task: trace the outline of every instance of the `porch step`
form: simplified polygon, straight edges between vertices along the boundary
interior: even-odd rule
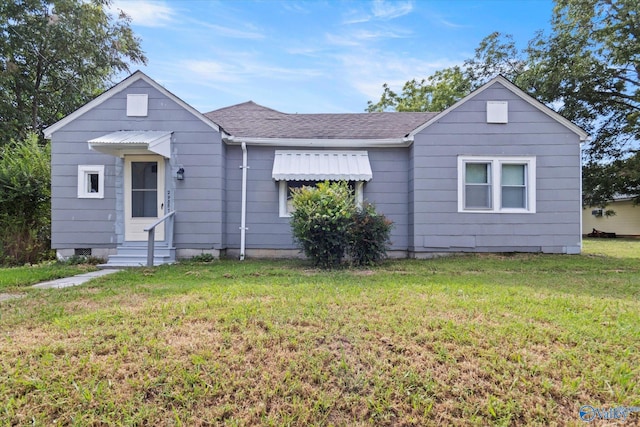
[[[111,268],[132,267],[147,266],[147,242],[128,242],[117,247],[117,254],[109,256],[108,263],[97,266],[105,269]],[[154,266],[165,264],[170,264],[175,262],[175,248],[166,245],[161,242],[155,245],[153,262]]]

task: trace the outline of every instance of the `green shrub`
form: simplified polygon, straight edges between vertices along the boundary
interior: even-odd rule
[[[362,208],[357,210],[353,215],[352,220],[352,224],[349,228],[349,239],[348,254],[353,264],[359,266],[364,266],[377,264],[385,258],[390,240],[390,234],[392,227],[392,222],[383,215],[377,213],[374,206],[370,204],[365,204]]]
[[[74,254],[65,260],[59,261],[57,262],[61,265],[96,265],[105,263],[105,260],[101,258],[93,256],[79,255]]]
[[[307,257],[317,266],[323,268],[334,268],[340,265],[348,245],[348,231],[355,209],[354,194],[349,188],[347,182],[323,182],[314,187],[304,187],[293,190],[293,206],[295,210],[292,215],[291,222],[294,239],[300,246]]]
[[[36,135],[32,135],[23,141],[10,143],[0,148],[0,263],[14,264],[36,263],[50,256],[50,159],[48,147],[39,146]]]
[[[358,266],[371,265],[379,262],[386,257],[392,223],[384,215],[376,213],[374,206],[368,204],[360,208],[356,207],[353,193],[349,188],[347,182],[323,182],[314,187],[304,187],[293,190],[293,206],[295,210],[292,216],[291,222],[294,238],[308,258],[317,266],[323,268],[334,268],[340,265],[345,255],[349,255],[352,263]]]
[[[213,255],[209,253],[203,253],[198,255],[194,256],[189,259],[190,262],[199,263],[209,263],[214,261],[215,259],[214,255]]]

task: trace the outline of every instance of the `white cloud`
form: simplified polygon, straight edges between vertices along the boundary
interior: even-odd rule
[[[286,68],[255,60],[248,54],[222,55],[226,60],[222,61],[200,60],[187,60],[181,61],[181,65],[185,70],[195,74],[197,78],[215,85],[217,83],[246,83],[256,81],[254,80],[303,81],[324,75],[321,71],[311,68]]]
[[[410,37],[414,34],[407,30],[395,30],[391,29],[379,30],[366,30],[361,30],[350,31],[338,34],[329,33],[325,34],[325,39],[331,46],[350,47],[362,46],[365,42],[375,42],[380,40],[389,39],[405,38]]]
[[[366,52],[348,53],[342,54],[338,58],[341,63],[343,79],[353,88],[375,102],[380,96],[382,92],[382,86],[385,82],[394,90],[399,91],[407,80],[415,79],[422,79],[441,69],[455,65],[460,63],[443,58],[431,60],[408,59],[391,52],[365,51]]]
[[[413,3],[409,1],[406,2],[394,1],[374,0],[372,11],[375,18],[383,20],[390,20],[409,14],[413,9]]]
[[[365,11],[354,9],[345,12],[342,22],[344,25],[349,25],[365,23],[376,20],[381,21],[388,21],[408,14],[413,11],[413,1],[396,1],[374,0],[373,5],[370,11]]]
[[[378,31],[374,31],[363,30],[359,31],[352,32],[353,37],[360,40],[372,40],[394,38],[403,38],[411,36],[411,32],[407,31],[390,30]]]
[[[133,1],[115,0],[110,7],[113,11],[121,10],[131,17],[133,24],[141,26],[152,27],[161,27],[169,25],[174,21],[175,10],[170,7],[163,2],[151,1],[147,0]]]
[[[266,38],[262,33],[253,28],[241,29],[221,26],[216,24],[211,24],[207,23],[199,22],[199,24],[206,28],[214,31],[217,35],[230,38],[245,39],[250,39],[254,40]]]
[[[238,82],[242,80],[237,70],[229,64],[222,62],[207,60],[186,60],[181,63],[181,68],[192,73],[197,75],[198,78],[203,79],[203,82],[212,81],[230,83]]]

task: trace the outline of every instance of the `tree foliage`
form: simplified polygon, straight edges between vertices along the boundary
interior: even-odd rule
[[[525,73],[526,88],[536,97],[549,105],[557,106],[560,113],[585,129],[591,134],[592,140],[585,148],[585,164],[583,172],[583,203],[588,206],[605,206],[617,193],[634,197],[636,202],[640,200],[640,190],[637,179],[638,153],[640,134],[640,27],[638,0],[556,0],[552,22],[552,30],[549,35],[539,34],[530,44],[528,50],[530,67]]]
[[[637,0],[556,0],[552,21],[552,32],[548,35],[540,34],[529,44],[528,53],[530,66],[526,73],[527,88],[540,100],[550,105],[556,105],[561,114],[589,131],[594,139],[585,151],[591,161],[607,161],[626,157],[631,149],[637,149],[636,145],[640,137],[640,24]]]
[[[49,247],[50,231],[50,160],[49,149],[38,144],[37,136],[33,134],[22,141],[10,143],[0,148],[0,263],[19,264],[38,262],[45,255]]]
[[[419,81],[414,79],[405,83],[401,94],[394,92],[387,84],[383,84],[383,93],[377,103],[368,100],[367,112],[397,111],[441,111],[452,105],[470,92],[470,80],[466,77],[461,68],[456,66],[435,72],[433,75]]]
[[[104,90],[115,73],[128,70],[128,62],[145,63],[146,59],[140,47],[140,41],[131,31],[129,18],[122,13],[115,18],[106,11],[111,0],[22,0],[0,2],[0,118],[0,144],[22,139],[30,132],[38,132],[75,110]]]

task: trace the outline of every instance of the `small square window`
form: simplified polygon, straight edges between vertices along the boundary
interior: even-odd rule
[[[78,198],[104,198],[104,165],[78,165]]]

